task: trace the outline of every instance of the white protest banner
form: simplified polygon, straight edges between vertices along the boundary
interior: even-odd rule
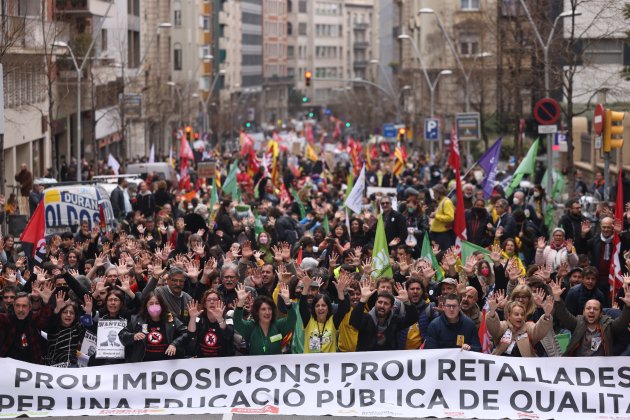
[[[353,188],[346,199],[344,206],[350,209],[356,213],[361,213],[362,203],[363,196],[365,188],[365,164],[361,170],[360,174],[353,186]]]
[[[97,342],[96,357],[98,359],[123,359],[125,356],[125,349],[119,339],[118,334],[126,325],[126,321],[122,320],[108,320],[102,319],[98,321],[97,337],[96,344]]]
[[[384,417],[438,417],[500,419],[630,419],[630,357],[554,358],[532,358],[500,357],[452,349],[435,350],[260,356],[176,360],[74,369],[64,369],[26,363],[0,358],[0,417],[13,417],[25,414],[32,416],[123,415],[130,414],[203,414],[247,413]]]

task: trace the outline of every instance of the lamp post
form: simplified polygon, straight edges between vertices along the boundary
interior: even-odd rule
[[[209,124],[208,105],[211,97],[212,97],[214,89],[220,77],[226,73],[225,69],[222,69],[217,72],[209,88],[208,94],[205,100],[202,101],[203,109],[204,112],[203,117],[203,130],[206,134],[209,130]]]
[[[392,82],[388,76],[387,75],[386,70],[382,63],[378,60],[376,59],[372,59],[371,61],[370,59],[370,64],[376,64],[380,67],[379,68],[383,74],[383,77],[387,83],[391,93],[395,95],[395,90],[394,90]]]
[[[560,19],[571,17],[579,16],[583,13],[574,11],[561,12],[555,19],[545,43],[524,1],[520,0],[521,5],[523,8],[536,36],[537,41],[539,42],[543,51],[544,81],[544,91],[545,97],[549,97],[550,91],[549,62],[549,48],[557,25]],[[553,157],[552,153],[553,141],[553,134],[547,134],[547,167],[548,171],[547,182],[547,193],[549,194],[553,188],[553,177],[551,172],[553,165]],[[606,190],[608,188],[610,180],[609,179],[605,179]],[[609,170],[604,172],[609,175]]]
[[[442,76],[447,76],[452,75],[452,71],[448,69],[444,69],[439,72],[433,82],[431,83],[430,88],[430,114],[432,118],[435,116],[435,103],[434,98],[435,94],[435,90],[439,81],[441,75]]]
[[[173,87],[176,93],[178,101],[179,101],[179,116],[178,127],[182,129],[183,123],[183,114],[182,99],[182,95],[180,86],[176,83],[172,81],[168,81],[166,84],[171,87]]]
[[[81,183],[81,173],[82,169],[81,160],[81,153],[80,146],[82,135],[81,106],[81,88],[82,70],[82,66],[79,66],[73,51],[71,47],[66,42],[60,41],[54,41],[53,46],[67,49],[71,56],[77,75],[77,121],[76,129],[77,133],[75,141],[75,150],[77,161],[77,181]],[[85,63],[86,59],[82,62]]]

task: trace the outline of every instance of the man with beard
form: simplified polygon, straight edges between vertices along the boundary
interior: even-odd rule
[[[409,350],[415,350],[419,349],[423,342],[427,333],[428,327],[432,320],[439,316],[439,312],[429,300],[421,279],[415,278],[411,278],[405,282],[409,303],[416,308],[418,315],[417,320],[409,328],[403,329],[399,335],[399,348]]]
[[[481,346],[478,335],[478,332],[474,322],[462,313],[458,296],[455,294],[448,294],[443,299],[443,313],[437,318],[433,320],[429,326],[424,349],[438,349],[455,348],[459,347],[463,350],[481,351]]]
[[[398,299],[405,304],[405,317],[395,315],[392,310],[395,299],[392,294],[384,291],[378,293],[375,305],[368,313],[363,312],[364,305],[376,291],[372,286],[372,281],[368,279],[361,282],[361,296],[359,302],[353,306],[353,310],[350,319],[350,324],[359,331],[356,351],[375,351],[394,350],[398,349],[397,336],[401,331],[417,321],[418,315],[416,308],[408,304],[407,291],[403,288],[399,290]]]
[[[587,301],[592,300],[596,300],[600,302],[603,307],[606,304],[607,300],[605,296],[600,289],[596,287],[599,274],[597,268],[591,266],[584,269],[582,273],[582,278],[581,283],[572,287],[568,292],[565,299],[565,304],[568,310],[572,315],[576,316],[583,312]]]
[[[32,305],[28,294],[20,292],[16,296],[12,306],[8,308],[8,313],[0,313],[0,328],[3,332],[3,341],[0,345],[0,356],[37,364],[41,363],[42,349],[42,340],[40,336],[41,331],[48,323],[51,312],[48,302],[52,294],[52,289],[45,285],[42,289],[34,288],[32,295],[41,297],[44,306],[39,311],[31,312]]]
[[[570,239],[574,240],[579,239],[582,223],[586,220],[581,211],[582,208],[578,200],[571,199],[566,204],[566,211],[559,220],[559,227],[564,228],[566,239]],[[587,251],[578,248],[579,241],[576,243],[577,253],[584,253]]]
[[[476,289],[472,286],[467,286],[463,295],[461,295],[461,312],[474,322],[477,329],[479,328],[481,321],[480,315],[481,313],[478,304],[478,293]]]
[[[462,190],[463,194],[464,208],[467,210],[473,207],[475,199],[474,198],[474,187],[471,183],[467,183],[463,185]]]
[[[572,334],[564,355],[581,357],[590,356],[612,356],[615,341],[628,334],[627,328],[630,321],[630,284],[624,284],[624,290],[625,296],[620,298],[625,304],[620,316],[613,320],[611,317],[602,314],[602,306],[600,301],[593,299],[586,302],[582,315],[575,316],[570,313],[561,297],[564,290],[560,280],[551,283],[551,289],[554,299],[554,316],[558,321],[560,326],[570,330]]]
[[[166,281],[166,285],[157,287],[157,279],[152,277],[147,284],[142,293],[141,299],[143,302],[150,292],[154,290],[156,294],[161,296],[165,301],[169,311],[173,316],[179,319],[182,323],[187,324],[189,319],[188,312],[188,306],[192,298],[189,294],[183,291],[186,278],[186,274],[183,269],[176,266],[172,266],[169,271],[168,277]],[[234,282],[236,282],[236,270],[234,270]]]

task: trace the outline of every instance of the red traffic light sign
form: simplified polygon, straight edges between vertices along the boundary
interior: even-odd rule
[[[594,111],[593,126],[594,131],[597,135],[601,135],[603,130],[604,124],[604,119],[605,109],[603,105],[601,104],[597,104]]]
[[[551,98],[543,98],[536,103],[534,109],[534,117],[539,124],[544,125],[550,125],[554,124],[559,120],[561,111],[559,103],[555,100]]]

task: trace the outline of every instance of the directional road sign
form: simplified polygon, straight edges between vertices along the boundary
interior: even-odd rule
[[[439,119],[431,118],[426,118],[424,125],[424,137],[425,141],[439,141],[440,133],[440,123]]]
[[[456,125],[458,140],[461,141],[475,141],[480,140],[481,136],[480,129],[480,114],[475,112],[471,113],[456,113]]]

